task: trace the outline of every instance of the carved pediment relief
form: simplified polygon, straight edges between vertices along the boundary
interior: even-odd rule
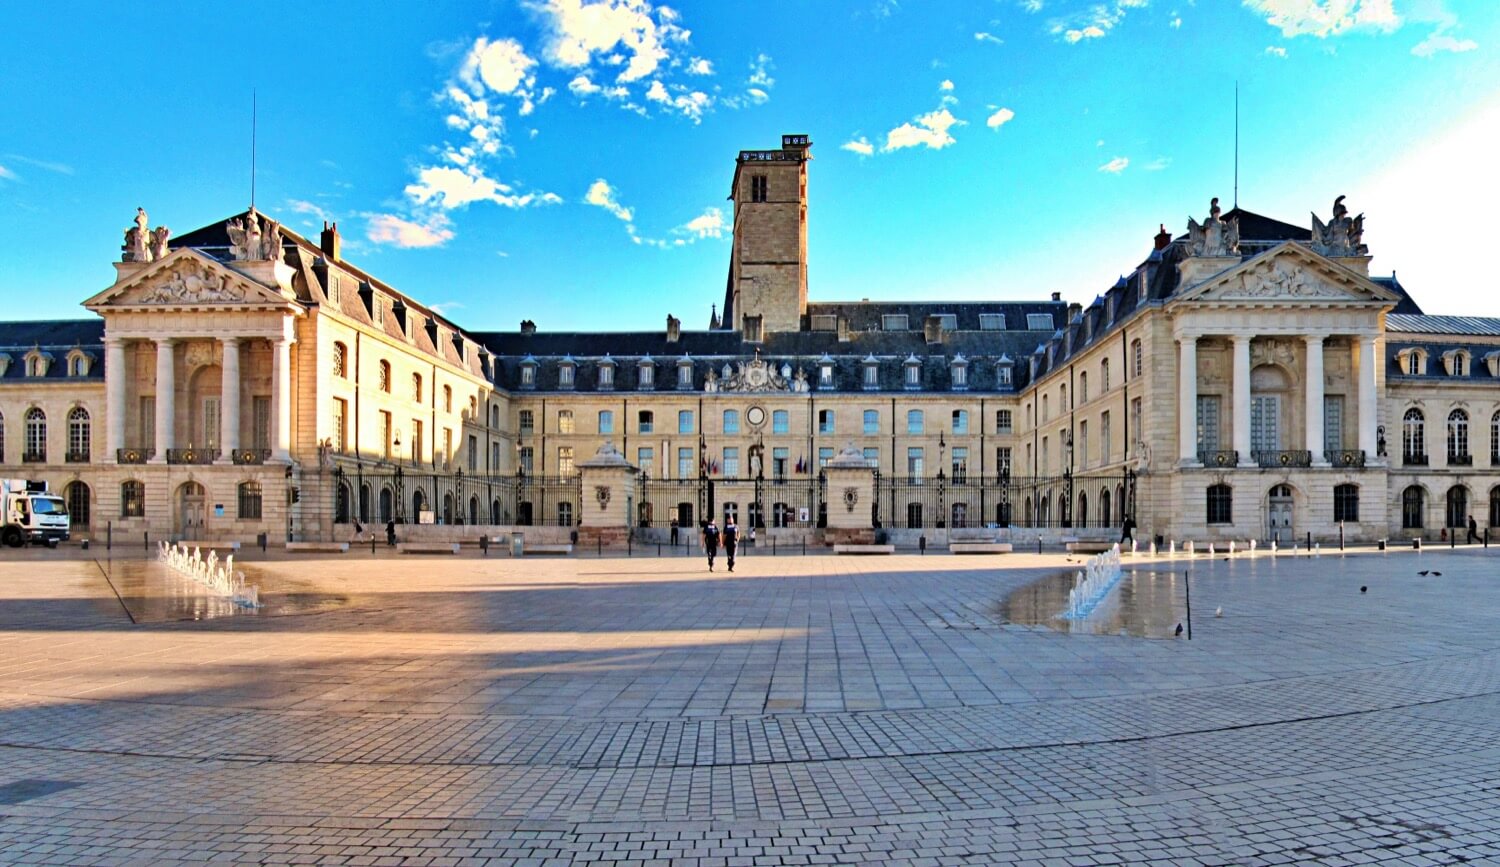
[[[1390,292],[1366,279],[1293,244],[1287,244],[1248,261],[1209,280],[1202,286],[1188,292],[1184,297],[1199,300],[1264,302],[1268,301],[1365,302],[1383,302],[1394,303],[1398,300]]]
[[[200,263],[186,263],[173,269],[153,284],[135,293],[131,301],[140,304],[177,304],[240,303],[246,301],[246,288],[225,274],[219,273]]]
[[[113,286],[85,302],[85,307],[194,307],[228,305],[286,305],[288,299],[276,291],[260,285],[224,265],[190,250],[179,250],[141,270],[130,273]]]

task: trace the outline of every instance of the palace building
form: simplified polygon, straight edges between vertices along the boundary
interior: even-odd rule
[[[1371,275],[1360,217],[1336,201],[1327,224],[1315,215],[1306,227],[1216,205],[1182,235],[1143,235],[1145,258],[1086,305],[1062,301],[822,301],[809,298],[808,136],[786,135],[779,149],[740,151],[732,174],[733,238],[725,288],[704,330],[685,329],[674,315],[655,331],[573,332],[522,321],[516,332],[471,331],[343,258],[336,224],[308,240],[252,210],[174,238],[139,211],[111,285],[84,301],[90,319],[0,323],[0,473],[48,482],[68,500],[77,537],[325,540],[394,519],[414,535],[460,540],[517,528],[542,538],[578,531],[610,541],[665,538],[671,527],[731,516],[768,537],[820,542],[838,529],[863,528],[905,542],[995,526],[1019,537],[1116,533],[1128,515],[1145,534],[1186,541],[1435,538],[1475,516],[1482,527],[1500,525],[1500,319],[1425,315],[1394,276]],[[609,467],[628,474],[605,486],[586,477]]]

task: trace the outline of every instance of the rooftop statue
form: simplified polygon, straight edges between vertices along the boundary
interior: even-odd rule
[[[1327,256],[1346,257],[1367,255],[1368,249],[1362,242],[1364,214],[1350,219],[1347,208],[1343,203],[1345,195],[1340,195],[1334,202],[1331,220],[1325,225],[1314,212],[1312,216],[1312,246],[1315,251]]]
[[[1237,256],[1239,252],[1239,228],[1237,219],[1224,220],[1220,218],[1221,209],[1219,205],[1219,199],[1216,197],[1211,200],[1210,213],[1206,221],[1201,225],[1190,216],[1188,223],[1189,243],[1191,255],[1200,257]]]
[[[122,262],[149,262],[164,259],[169,252],[168,243],[171,233],[167,227],[158,227],[154,230],[149,229],[149,220],[146,210],[138,207],[133,226],[125,231]]]
[[[267,260],[279,261],[282,254],[283,240],[278,222],[260,216],[252,206],[243,219],[237,217],[225,224],[230,243],[231,259],[236,260],[262,261]],[[263,229],[262,220],[266,223]]]

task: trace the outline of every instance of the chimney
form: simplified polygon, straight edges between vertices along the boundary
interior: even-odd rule
[[[849,342],[851,338],[849,322],[847,316],[839,315],[837,318],[837,338],[838,342]]]
[[[1081,317],[1082,311],[1082,307],[1081,303],[1075,302],[1069,304],[1067,308],[1067,321],[1070,323],[1076,319]]]
[[[932,344],[939,344],[944,342],[943,337],[942,320],[940,316],[934,315],[928,315],[924,320],[924,332],[925,342]]]
[[[341,242],[336,222],[332,223],[325,221],[321,236],[320,247],[325,256],[334,261],[341,261]]]
[[[1170,234],[1165,229],[1164,224],[1161,224],[1159,233],[1155,236],[1154,243],[1154,249],[1158,251],[1165,249],[1170,244],[1172,239]]]
[[[522,320],[520,324],[520,333],[524,335],[536,334],[536,325],[533,320],[527,320]]]
[[[666,324],[666,341],[669,343],[678,343],[680,336],[680,320],[672,315],[668,314]]]
[[[1051,293],[1051,300],[1054,302],[1061,302],[1061,291],[1055,291]]]

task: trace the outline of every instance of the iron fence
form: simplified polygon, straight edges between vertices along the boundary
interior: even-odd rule
[[[812,478],[780,479],[715,479],[711,478],[676,480],[640,479],[637,489],[634,522],[638,528],[669,527],[675,522],[679,527],[695,527],[710,516],[716,521],[725,522],[732,516],[737,524],[748,529],[824,527],[826,523],[826,481],[821,476]]]
[[[386,466],[341,465],[334,470],[335,522],[345,524],[355,519],[364,524],[385,522],[523,526],[576,526],[583,511],[580,476],[471,475],[461,472]]]
[[[1134,473],[1043,477],[970,475],[921,477],[876,475],[876,494],[872,509],[872,524],[878,528],[907,529],[940,528],[960,529],[993,526],[1076,528],[1120,526],[1127,515],[1134,515],[1136,482]]]

